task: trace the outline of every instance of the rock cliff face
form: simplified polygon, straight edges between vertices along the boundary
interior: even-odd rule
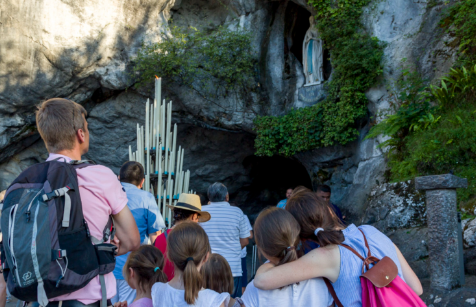
[[[46,151],[35,129],[34,110],[39,102],[52,97],[67,97],[84,105],[88,109],[91,134],[91,150],[88,157],[117,170],[126,159],[128,145],[135,147],[135,125],[143,120],[145,99],[152,96],[152,87],[132,91],[130,73],[133,59],[141,43],[159,40],[166,23],[171,20],[178,26],[194,26],[210,31],[221,25],[233,28],[242,27],[251,30],[254,55],[258,63],[256,81],[259,90],[248,102],[226,97],[210,104],[183,88],[164,80],[164,95],[174,101],[173,120],[180,124],[179,140],[186,149],[185,167],[192,170],[192,189],[204,192],[208,184],[215,181],[225,181],[230,187],[230,192],[242,201],[249,199],[238,192],[244,187],[252,185],[254,175],[246,166],[246,159],[253,156],[253,119],[258,115],[280,115],[295,107],[310,105],[299,98],[298,90],[305,83],[302,68],[302,40],[309,26],[309,17],[315,13],[303,0],[284,1],[232,0],[130,0],[79,1],[63,0],[41,1],[27,0],[23,1],[5,0],[0,4],[0,192],[21,170],[45,157]],[[361,122],[359,139],[345,146],[334,146],[297,154],[292,160],[293,168],[305,168],[309,177],[302,182],[285,181],[289,184],[315,185],[325,182],[333,187],[332,200],[341,207],[350,220],[357,221],[372,216],[367,207],[380,213],[384,209],[367,201],[372,189],[385,182],[384,172],[386,167],[384,154],[377,146],[381,140],[364,140],[371,121],[379,120],[381,115],[391,109],[393,81],[398,77],[402,58],[415,65],[429,80],[447,71],[454,60],[454,52],[443,44],[444,36],[438,26],[442,5],[437,1],[429,5],[426,1],[384,0],[370,4],[362,18],[366,29],[386,44],[384,60],[385,72],[381,82],[368,91],[369,117]],[[263,194],[275,195],[277,191],[267,191]],[[331,74],[332,68],[328,62],[327,73]]]

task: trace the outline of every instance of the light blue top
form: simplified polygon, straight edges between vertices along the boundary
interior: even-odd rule
[[[228,262],[232,271],[233,277],[242,277],[241,258],[242,247],[241,249],[240,239],[248,238],[252,229],[248,222],[246,217],[240,208],[232,206],[227,202],[211,202],[210,204],[202,207],[202,211],[206,211],[210,213],[211,219],[204,223],[200,223],[208,236],[212,252],[222,255]]]
[[[160,213],[154,197],[151,193],[141,190],[132,184],[121,182],[122,185],[127,195],[128,201],[128,206],[136,222],[140,235],[141,244],[147,244],[149,235],[154,233],[166,227],[163,218]],[[116,264],[113,273],[116,279],[124,279],[122,272],[123,267],[129,254],[129,253],[116,257]]]
[[[287,201],[287,199],[284,199],[280,201],[277,205],[278,209],[279,208],[285,209]]]
[[[349,250],[339,245],[341,260],[339,277],[333,285],[338,298],[345,307],[362,307],[362,291],[360,279],[363,261]],[[342,243],[352,247],[365,258],[367,257],[367,251],[364,240],[359,228],[364,232],[370,247],[371,254],[379,259],[388,256],[394,261],[398,268],[398,275],[404,280],[400,263],[398,259],[396,250],[394,245],[389,238],[374,227],[367,225],[363,225],[358,228],[352,223],[343,232],[346,240]]]

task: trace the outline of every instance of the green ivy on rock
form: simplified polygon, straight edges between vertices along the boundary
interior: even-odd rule
[[[317,26],[326,48],[330,50],[333,70],[332,78],[326,86],[328,95],[324,101],[314,106],[291,111],[285,115],[278,117],[268,116],[258,117],[255,121],[255,129],[257,136],[255,143],[256,155],[265,156],[271,156],[277,154],[285,156],[291,156],[298,152],[333,145],[338,143],[345,144],[355,139],[358,135],[356,121],[367,115],[367,100],[365,93],[371,86],[375,84],[383,69],[381,63],[383,52],[383,44],[376,38],[371,36],[363,30],[360,20],[364,7],[369,4],[371,0],[310,0],[309,5],[315,7]]]

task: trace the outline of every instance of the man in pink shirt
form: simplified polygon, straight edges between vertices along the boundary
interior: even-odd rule
[[[116,232],[113,244],[117,246],[118,256],[137,249],[140,245],[140,236],[134,219],[127,205],[127,196],[116,176],[109,168],[99,165],[94,165],[83,168],[77,169],[78,183],[84,216],[89,227],[90,235],[101,241],[103,232],[111,214],[113,216]],[[47,161],[59,158],[62,161],[81,160],[81,156],[88,152],[89,146],[89,133],[86,118],[87,112],[81,105],[66,99],[54,98],[44,102],[40,105],[36,115],[37,128],[48,150],[49,154]],[[99,276],[95,276],[84,288],[69,294],[49,299],[48,307],[58,306],[60,301],[63,307],[78,307],[86,305],[93,307],[99,307],[102,296]],[[105,281],[108,300],[116,294],[116,287],[114,275],[110,273],[105,275]]]

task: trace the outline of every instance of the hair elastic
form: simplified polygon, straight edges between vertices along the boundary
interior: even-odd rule
[[[297,249],[295,247],[295,246],[290,246],[285,249],[288,251]]]
[[[193,257],[188,257],[186,260],[186,262],[190,261],[194,261]]]
[[[160,267],[156,267],[154,270],[154,272],[157,272],[157,270],[160,270]]]
[[[324,231],[324,229],[322,228],[317,228],[314,232],[315,236],[316,234],[316,237],[319,232],[320,231]]]

